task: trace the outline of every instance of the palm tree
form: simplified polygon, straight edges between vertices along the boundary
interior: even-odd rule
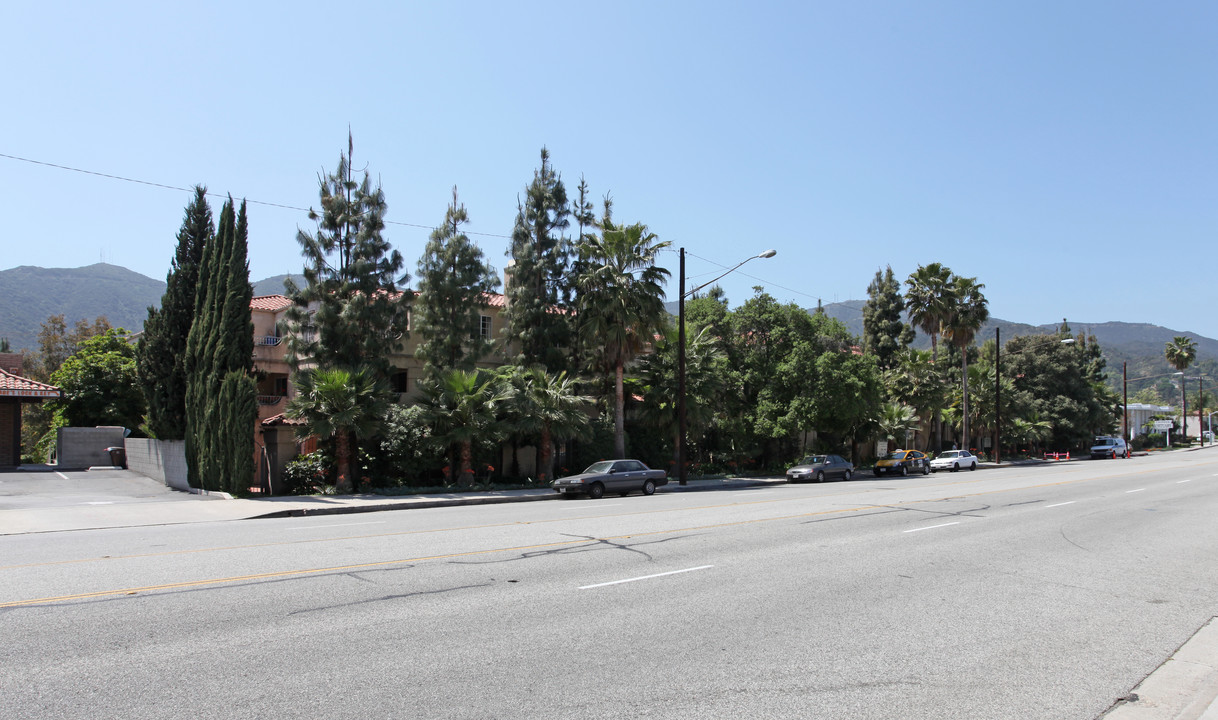
[[[575,379],[562,372],[552,375],[540,367],[521,371],[523,382],[517,387],[523,387],[523,394],[516,398],[531,426],[535,428],[539,436],[537,465],[540,481],[545,482],[553,480],[553,451],[555,442],[585,435],[590,424],[587,408],[593,404],[593,398],[579,394]]]
[[[288,417],[304,420],[306,424],[298,431],[302,436],[315,435],[322,438],[335,438],[338,479],[334,490],[338,493],[344,492],[350,479],[353,441],[372,436],[378,429],[387,406],[386,389],[366,367],[352,370],[333,368],[301,371],[296,378],[297,394],[289,403],[286,410]]]
[[[908,432],[910,428],[918,423],[920,419],[913,408],[902,403],[894,402],[888,402],[883,405],[878,420],[879,427],[886,439],[894,440],[898,432],[902,434],[903,447],[908,447]]]
[[[906,307],[911,321],[931,337],[932,349],[932,362],[937,363],[937,351],[939,335],[951,313],[950,290],[952,275],[951,270],[940,263],[933,263],[920,267],[907,278]],[[935,408],[934,416],[937,450],[942,448],[942,429],[940,421],[940,408]]]
[[[441,374],[436,381],[420,384],[423,395],[421,404],[437,440],[457,450],[456,458],[458,466],[452,474],[463,487],[473,483],[472,459],[472,447],[474,439],[491,439],[498,434],[496,409],[510,395],[496,377],[488,373],[453,369]]]
[[[976,283],[976,278],[957,277],[950,284],[951,311],[945,322],[944,331],[947,338],[961,351],[962,361],[962,392],[961,415],[963,447],[968,448],[970,443],[968,402],[968,348],[973,342],[982,325],[989,318],[988,302],[981,291],[985,284]]]
[[[643,225],[619,226],[606,219],[600,237],[588,236],[580,247],[581,258],[588,263],[588,271],[578,279],[580,292],[578,317],[582,334],[596,350],[605,366],[613,369],[615,380],[615,409],[614,444],[617,457],[625,457],[624,408],[624,369],[626,364],[645,347],[664,326],[665,318],[662,283],[670,273],[655,264],[657,253],[671,244],[667,242],[656,242],[657,237]]]
[[[1196,350],[1193,340],[1184,336],[1175,336],[1172,341],[1166,344],[1165,351],[1165,358],[1175,369],[1181,373],[1181,392],[1182,396],[1181,417],[1181,425],[1183,437],[1187,438],[1186,429],[1187,425],[1186,412],[1186,398],[1185,394],[1186,384],[1184,380],[1183,373],[1196,357]]]

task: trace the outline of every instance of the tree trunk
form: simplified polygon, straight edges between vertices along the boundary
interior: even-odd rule
[[[459,484],[463,487],[470,487],[473,483],[472,458],[472,445],[470,441],[463,441],[460,445],[460,465]]]
[[[540,447],[538,448],[539,458],[539,479],[544,483],[553,481],[553,445],[550,427],[547,422],[542,428],[540,442]]]
[[[968,369],[967,348],[961,348],[962,352],[962,442],[961,449],[969,450],[970,445],[969,422],[968,389],[968,380],[967,373]]]
[[[615,368],[615,423],[614,432],[615,454],[616,458],[625,458],[624,415],[624,364],[619,361]]]
[[[338,476],[336,481],[335,490],[335,494],[342,494],[346,491],[351,471],[350,465],[351,453],[349,434],[345,431],[338,431],[336,439],[336,455]]]

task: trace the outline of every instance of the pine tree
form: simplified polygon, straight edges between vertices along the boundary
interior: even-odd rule
[[[482,310],[487,304],[485,294],[494,292],[499,284],[493,268],[484,262],[482,251],[459,228],[470,221],[465,207],[458,202],[457,190],[454,186],[452,204],[448,207],[443,225],[431,233],[430,240],[418,264],[418,296],[414,305],[412,323],[414,331],[422,338],[415,355],[424,361],[426,374],[434,380],[450,369],[473,370],[477,364],[491,349],[490,338],[482,335]]]
[[[406,340],[409,297],[397,291],[397,286],[410,280],[403,271],[403,257],[382,238],[386,208],[385,194],[379,185],[373,188],[368,172],[358,184],[352,179],[351,160],[353,144],[349,135],[348,153],[342,155],[335,173],[319,178],[321,213],[310,210],[310,218],[318,223],[314,234],[300,230],[297,235],[306,263],[303,272],[306,284],[299,288],[289,284],[288,290],[295,304],[286,315],[291,326],[286,359],[297,373],[305,362],[324,368],[343,368],[352,370],[366,365],[377,381],[387,381],[392,371],[390,356],[401,348]]]
[[[525,193],[525,201],[519,207],[511,241],[510,279],[505,290],[507,298],[506,316],[508,337],[519,344],[517,364],[526,366],[541,365],[551,372],[567,370],[573,336],[569,314],[555,310],[570,304],[572,288],[568,281],[567,268],[570,252],[570,240],[561,234],[569,225],[570,207],[560,175],[550,166],[548,149],[541,149],[541,164]]]
[[[177,235],[177,246],[166,281],[167,287],[161,301],[160,310],[150,307],[138,348],[138,373],[147,402],[148,428],[156,438],[179,440],[185,438],[186,426],[185,402],[187,383],[185,350],[194,318],[197,288],[204,248],[213,235],[212,213],[206,199],[206,187],[196,186],[194,199],[186,208],[182,226]]]
[[[881,369],[890,369],[898,365],[900,352],[914,340],[914,329],[900,318],[905,304],[900,292],[900,285],[889,265],[883,273],[877,270],[875,277],[868,287],[868,300],[863,309],[864,345],[866,351],[875,355]]]

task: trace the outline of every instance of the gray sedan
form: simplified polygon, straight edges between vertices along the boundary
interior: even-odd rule
[[[601,497],[607,492],[620,494],[624,496],[634,491],[640,491],[645,495],[652,495],[655,491],[656,487],[667,484],[667,473],[663,470],[652,470],[638,460],[621,459],[597,462],[587,468],[580,474],[557,479],[552,484],[552,488],[562,494],[586,494],[589,498],[596,499]]]
[[[852,476],[854,468],[850,462],[837,455],[813,455],[804,458],[801,463],[789,469],[786,474],[788,482],[804,482],[812,480],[819,482],[836,479],[849,480]]]

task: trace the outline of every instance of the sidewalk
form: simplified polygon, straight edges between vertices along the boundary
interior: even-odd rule
[[[191,495],[175,492],[171,501],[93,503],[0,510],[0,536],[5,535],[243,520],[361,513],[441,507],[563,500],[563,496],[548,488],[518,490],[436,493],[402,496],[358,495],[326,496],[281,496],[253,499],[230,499],[225,494]],[[674,481],[657,489],[657,493],[694,492],[784,483],[784,477],[734,478],[690,480],[688,485],[680,486]]]

